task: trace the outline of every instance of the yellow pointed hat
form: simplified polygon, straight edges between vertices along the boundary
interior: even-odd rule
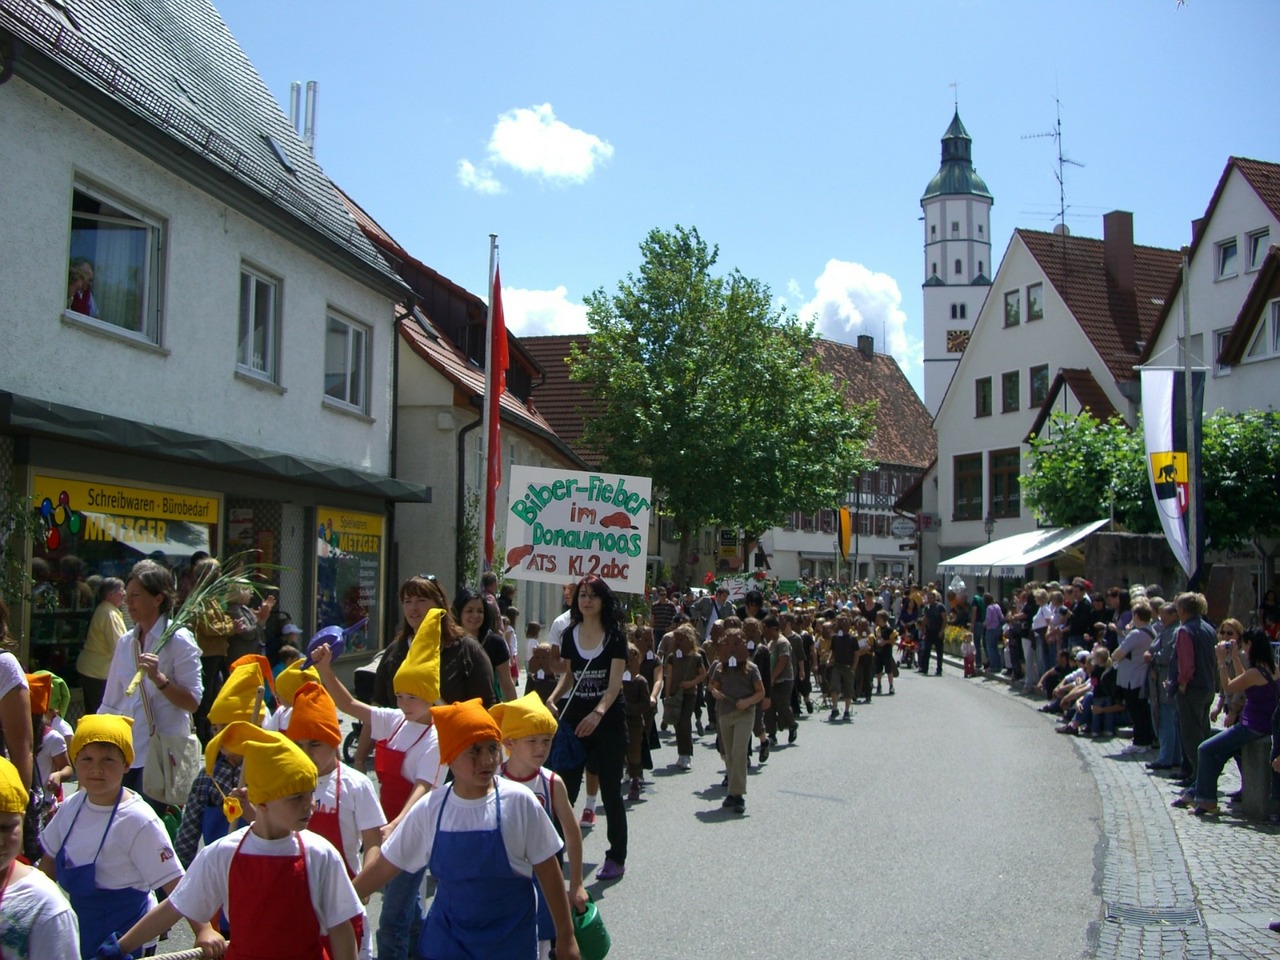
[[[81,718],[76,727],[69,749],[69,756],[73,764],[82,746],[94,743],[106,743],[118,747],[124,755],[126,766],[132,768],[134,756],[132,728],[134,722],[132,717],[104,714],[91,714]]]
[[[277,697],[280,704],[286,706],[291,705],[299,688],[307,682],[321,683],[320,675],[314,667],[304,667],[307,662],[303,657],[288,665],[275,679],[275,684]]]
[[[494,704],[488,711],[501,728],[502,740],[514,740],[537,735],[554,734],[558,726],[557,721],[536,691],[532,691],[524,696],[508,702]]]
[[[258,699],[258,693],[264,682],[260,666],[251,660],[233,669],[209,709],[208,718],[211,723],[225,725],[238,721],[246,721],[260,725],[265,715],[265,707]],[[255,703],[258,707],[255,716]]]
[[[268,691],[275,695],[274,674],[269,660],[264,656],[256,654],[245,654],[229,665],[229,670],[234,670],[246,664],[256,664],[259,670]]]
[[[394,675],[393,688],[396,693],[410,694],[432,705],[440,698],[440,670],[441,626],[445,611],[439,607],[428,612],[417,630],[404,660]]]
[[[278,732],[265,730],[246,722],[235,720],[210,740],[206,750],[206,771],[212,775],[219,750],[244,757],[243,768],[248,797],[252,803],[259,804],[315,790],[317,778],[317,768],[307,755],[286,737]]]
[[[6,758],[0,756],[0,813],[11,814],[26,814],[30,800],[29,793],[23,784],[19,773],[12,763]]]

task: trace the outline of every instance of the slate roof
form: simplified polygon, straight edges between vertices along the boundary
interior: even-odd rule
[[[893,357],[879,353],[868,358],[854,346],[834,341],[817,340],[820,366],[842,383],[847,399],[857,403],[878,400],[876,428],[867,456],[881,463],[924,469],[936,456],[937,440],[930,415]],[[584,335],[525,337],[521,341],[547,373],[547,380],[535,389],[535,402],[557,433],[589,463],[598,464],[599,454],[583,447],[581,440],[587,418],[601,407],[590,395],[586,384],[570,381],[567,362],[571,342],[587,350],[591,337]]]
[[[602,403],[591,396],[587,384],[570,380],[567,359],[570,353],[570,345],[575,344],[582,350],[589,348],[590,338],[587,334],[525,337],[521,338],[522,345],[545,372],[545,379],[534,387],[533,398],[538,410],[552,426],[558,436],[568,444],[587,463],[594,467],[599,465],[602,458],[599,452],[584,445],[582,439],[587,418],[602,410]]]
[[[1157,322],[1171,295],[1170,291],[1180,272],[1181,256],[1180,251],[1134,244],[1134,267],[1135,297],[1129,301],[1108,281],[1105,267],[1104,240],[1021,229],[1015,232],[1036,260],[1048,281],[1057,291],[1117,382],[1133,380],[1136,376],[1133,366],[1138,362],[1138,342],[1152,340]]]
[[[1219,360],[1221,364],[1236,365],[1242,361],[1252,341],[1259,324],[1269,322],[1268,302],[1280,296],[1280,246],[1272,244],[1260,267],[1223,347]]]
[[[1045,399],[1035,420],[1023,442],[1028,443],[1040,434],[1054,410],[1055,403],[1064,387],[1069,389],[1083,408],[1088,410],[1098,420],[1104,422],[1119,414],[1090,369],[1060,368],[1049,387]]]
[[[1208,226],[1232,172],[1238,170],[1275,217],[1280,220],[1280,164],[1232,156],[1228,160],[1202,217],[1197,221],[1198,227],[1194,233],[1189,252],[1189,262],[1193,262],[1206,234]],[[1165,306],[1157,320],[1139,362],[1144,363],[1150,359],[1155,348],[1155,342],[1167,321],[1177,295],[1181,288],[1181,276],[1180,271],[1175,277],[1167,297]]]
[[[388,279],[396,276],[357,226],[316,161],[209,0],[75,0],[65,5],[71,14],[67,20],[55,13],[53,5],[29,0],[0,0],[0,25],[12,31],[26,44],[25,57],[40,53],[122,107],[289,213],[305,228],[315,230]],[[268,134],[282,149],[294,171],[286,170],[265,138]]]

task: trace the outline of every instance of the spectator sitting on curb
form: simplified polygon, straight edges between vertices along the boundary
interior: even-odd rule
[[[1077,667],[1065,676],[1060,684],[1052,691],[1050,703],[1041,708],[1041,712],[1069,714],[1078,699],[1089,691],[1089,653],[1083,650],[1076,650],[1074,657]]]
[[[1056,728],[1056,732],[1064,734],[1076,734],[1088,737],[1103,735],[1109,736],[1114,730],[1116,715],[1124,711],[1123,703],[1117,703],[1116,669],[1104,642],[1099,642],[1092,651],[1089,688],[1078,700],[1074,716],[1065,724]]]

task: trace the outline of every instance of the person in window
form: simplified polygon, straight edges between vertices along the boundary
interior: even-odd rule
[[[99,316],[97,307],[92,295],[91,288],[94,277],[93,265],[84,257],[77,257],[70,261],[68,276],[67,309],[71,311],[95,318]]]

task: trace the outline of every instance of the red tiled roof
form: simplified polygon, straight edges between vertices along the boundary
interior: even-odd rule
[[[1138,342],[1151,341],[1157,323],[1180,269],[1180,251],[1134,244],[1134,266],[1135,296],[1129,300],[1107,280],[1104,240],[1020,229],[1016,232],[1036,260],[1047,278],[1060,295],[1117,382],[1132,380],[1136,375],[1132,368],[1138,360]]]
[[[1089,369],[1060,368],[1050,386],[1036,419],[1023,442],[1028,443],[1040,434],[1052,413],[1057,399],[1065,385],[1083,408],[1088,410],[1094,418],[1104,423],[1119,413]]]
[[[1230,365],[1239,364],[1244,357],[1260,322],[1266,322],[1268,315],[1267,304],[1280,295],[1280,246],[1272,245],[1258,271],[1257,275],[1232,327],[1218,361]]]
[[[413,351],[450,381],[470,399],[478,400],[484,396],[484,372],[473,365],[463,353],[445,337],[421,311],[415,309],[411,314],[401,305],[397,310],[397,325],[401,336]],[[505,421],[539,435],[557,449],[570,461],[581,460],[565,438],[558,436],[548,419],[531,403],[527,406],[508,391],[504,391],[500,403],[501,417]]]
[[[832,340],[820,339],[816,341],[820,368],[836,378],[849,402],[861,404],[873,400],[878,402],[874,435],[866,455],[875,462],[924,469],[936,457],[937,437],[930,414],[893,357],[875,352],[869,358],[855,346]]]
[[[1228,160],[1202,217],[1197,222],[1199,228],[1195,230],[1189,252],[1189,262],[1193,262],[1206,233],[1206,228],[1210,221],[1233,170],[1238,170],[1276,218],[1280,220],[1280,164],[1231,156]],[[1155,343],[1167,320],[1181,286],[1181,272],[1175,276],[1166,298],[1166,302],[1148,339],[1147,345],[1138,362],[1143,363],[1150,359],[1155,347]]]
[[[520,342],[545,373],[545,379],[534,387],[533,398],[539,411],[553,427],[557,435],[577,453],[588,465],[599,466],[601,459],[600,453],[587,447],[581,442],[587,417],[601,409],[601,402],[592,397],[586,383],[570,381],[567,361],[572,343],[585,351],[591,339],[587,334],[525,337]]]

